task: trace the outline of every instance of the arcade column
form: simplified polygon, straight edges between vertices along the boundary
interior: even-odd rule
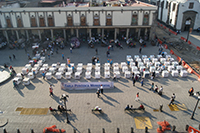
[[[51,30],[51,38],[53,41],[53,30],[51,28],[50,32]]]

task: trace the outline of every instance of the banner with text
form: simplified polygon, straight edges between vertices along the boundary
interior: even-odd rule
[[[109,89],[114,88],[114,83],[112,82],[73,82],[69,83],[65,82],[62,82],[61,85],[61,89],[66,90],[78,90],[91,89],[95,89],[100,88],[101,84],[102,85],[104,89]]]

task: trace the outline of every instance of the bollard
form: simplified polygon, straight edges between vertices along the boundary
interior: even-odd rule
[[[3,131],[3,133],[7,133],[6,128],[4,128]]]
[[[175,131],[176,127],[174,124],[172,127],[172,131]]]
[[[189,125],[186,125],[185,130],[188,131]]]
[[[20,133],[20,131],[21,130],[17,129],[17,133]]]
[[[145,133],[148,133],[148,127],[145,127]]]
[[[105,129],[103,127],[102,129],[103,133],[105,133]]]
[[[135,128],[131,127],[131,133],[134,133],[134,129]]]
[[[34,133],[34,131],[35,130],[31,129],[31,133]]]
[[[76,133],[76,130],[74,129],[73,128],[74,132],[75,133]]]
[[[117,133],[120,133],[119,128],[117,128]]]
[[[159,107],[160,112],[162,112],[163,104],[160,104],[160,109]]]
[[[88,133],[91,133],[90,130],[91,129],[88,129]]]

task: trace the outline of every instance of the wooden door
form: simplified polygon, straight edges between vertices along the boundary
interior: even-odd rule
[[[135,15],[132,15],[132,25],[137,25],[138,18],[137,17],[139,16]]]
[[[8,18],[6,19],[7,25],[8,28],[12,28],[12,26],[10,18]]]
[[[85,16],[81,16],[81,26],[85,26],[86,24],[86,17]]]
[[[94,26],[99,26],[99,18],[100,17],[96,16],[94,18]]]
[[[73,22],[72,17],[68,17],[67,20],[67,25],[69,26],[73,26]]]
[[[48,17],[48,25],[49,27],[53,27],[54,26],[54,22],[52,17]]]
[[[37,27],[36,20],[33,16],[31,19],[31,27]]]
[[[18,27],[23,27],[21,18],[17,18],[17,23]]]
[[[143,21],[143,25],[149,25],[149,15],[147,14],[145,15],[144,16]]]
[[[112,24],[112,17],[111,16],[107,16],[106,20],[106,24],[107,26],[111,26]]]
[[[45,27],[45,22],[44,18],[39,18],[40,26],[41,27]]]

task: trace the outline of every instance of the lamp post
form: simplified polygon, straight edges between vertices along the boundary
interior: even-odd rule
[[[191,22],[191,20],[187,20],[185,24],[189,27],[188,30],[187,38],[186,42],[188,42],[190,30]]]
[[[194,109],[192,115],[191,114],[191,119],[193,119],[194,114],[198,104],[200,99],[200,96],[198,96],[198,99]]]
[[[60,100],[60,101],[63,100],[64,102],[65,109],[66,111],[66,115],[67,123],[71,123],[70,122],[68,118],[67,108],[66,104],[67,100],[67,96],[68,98],[69,96],[65,94],[62,94]]]

